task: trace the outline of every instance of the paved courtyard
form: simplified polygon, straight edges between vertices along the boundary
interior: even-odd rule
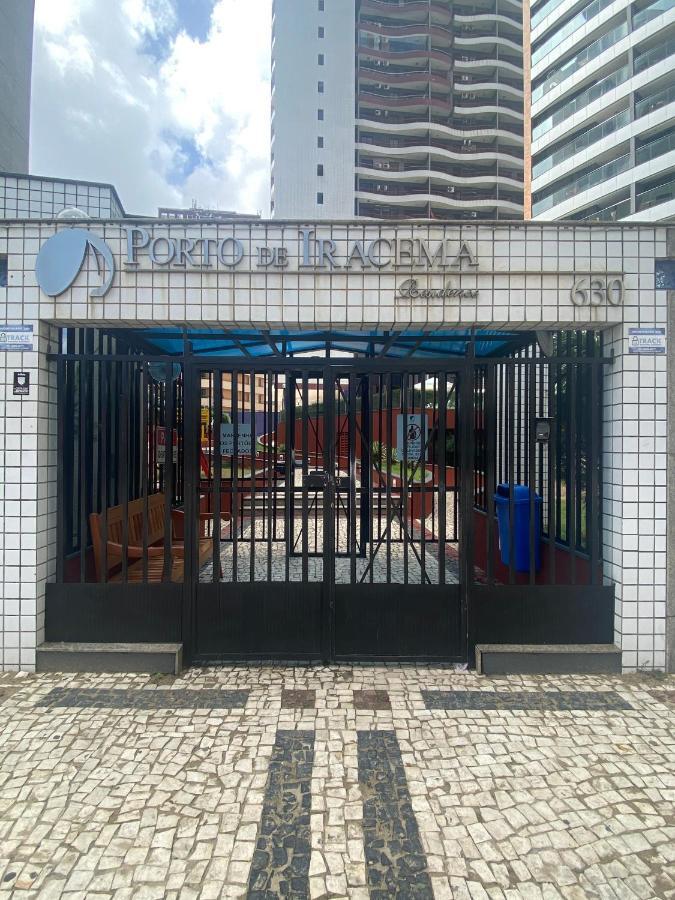
[[[145,898],[287,897],[416,898],[645,898],[675,898],[675,677],[533,677],[485,678],[444,668],[392,667],[281,668],[251,666],[187,671],[181,676],[0,675],[0,897]]]

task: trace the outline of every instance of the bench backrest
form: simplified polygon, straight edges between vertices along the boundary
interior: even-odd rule
[[[160,492],[147,496],[147,545],[150,546],[164,539],[165,495]],[[130,500],[127,505],[128,547],[143,548],[143,525],[145,509],[145,499]],[[124,518],[125,508],[122,504],[107,509],[107,541],[115,544],[124,545]],[[97,578],[100,579],[103,561],[103,513],[91,513],[90,522]],[[106,561],[106,575],[114,568],[122,562],[122,551],[109,548]]]

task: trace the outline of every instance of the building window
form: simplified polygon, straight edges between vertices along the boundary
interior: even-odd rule
[[[0,288],[7,287],[8,283],[8,260],[7,256],[0,256]]]
[[[325,35],[325,30],[323,26],[319,26],[318,29],[318,38],[322,39]]]
[[[323,121],[324,119],[324,110],[321,108],[319,108],[318,111],[318,120]]]
[[[318,192],[317,195],[317,204],[319,205],[323,205],[324,200],[324,196],[322,192]]]
[[[317,147],[320,148],[324,148],[324,140],[323,136],[318,136],[317,141]]]
[[[318,11],[322,13],[325,9],[325,4],[324,0],[318,0]]]
[[[324,65],[324,61],[325,59],[324,54],[320,53],[319,55],[318,53],[318,63],[319,67]]]
[[[324,168],[323,164],[318,164],[317,167],[317,175],[319,176],[323,176],[324,174]]]
[[[322,81],[318,81],[318,92],[320,93],[324,93],[324,82]]]

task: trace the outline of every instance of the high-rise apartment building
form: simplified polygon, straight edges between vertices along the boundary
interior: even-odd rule
[[[0,7],[0,171],[23,174],[28,172],[29,156],[30,103],[33,31],[34,0],[5,0]]]
[[[675,0],[539,0],[531,8],[532,218],[539,219],[575,218],[608,220],[627,219],[664,221],[675,218]]]
[[[272,214],[278,218],[347,218],[520,219],[523,214],[523,35],[522,0],[274,0],[272,48]]]

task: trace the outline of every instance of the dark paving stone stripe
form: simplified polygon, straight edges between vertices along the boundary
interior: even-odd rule
[[[99,708],[151,710],[184,708],[189,709],[229,709],[246,706],[249,690],[153,690],[74,688],[55,688],[38,702],[35,706],[50,707]]]
[[[388,692],[383,690],[353,690],[354,707],[358,710],[369,710],[373,711],[382,710],[391,710],[391,704]]]
[[[394,731],[358,731],[358,772],[363,801],[363,827],[368,886],[371,900],[385,900],[390,897],[434,899],[425,856],[412,806],[399,746]]]
[[[261,819],[249,877],[247,897],[251,900],[272,900],[279,897],[309,898],[309,872],[311,848],[310,823],[311,801],[311,780],[314,758],[314,732],[306,731],[278,730],[270,763]]]
[[[499,692],[489,691],[428,691],[423,690],[422,694],[427,710],[507,710],[558,711],[611,711],[632,710],[632,706],[615,692],[567,691]]]
[[[281,707],[287,709],[314,709],[316,701],[316,690],[288,689],[282,689]]]

